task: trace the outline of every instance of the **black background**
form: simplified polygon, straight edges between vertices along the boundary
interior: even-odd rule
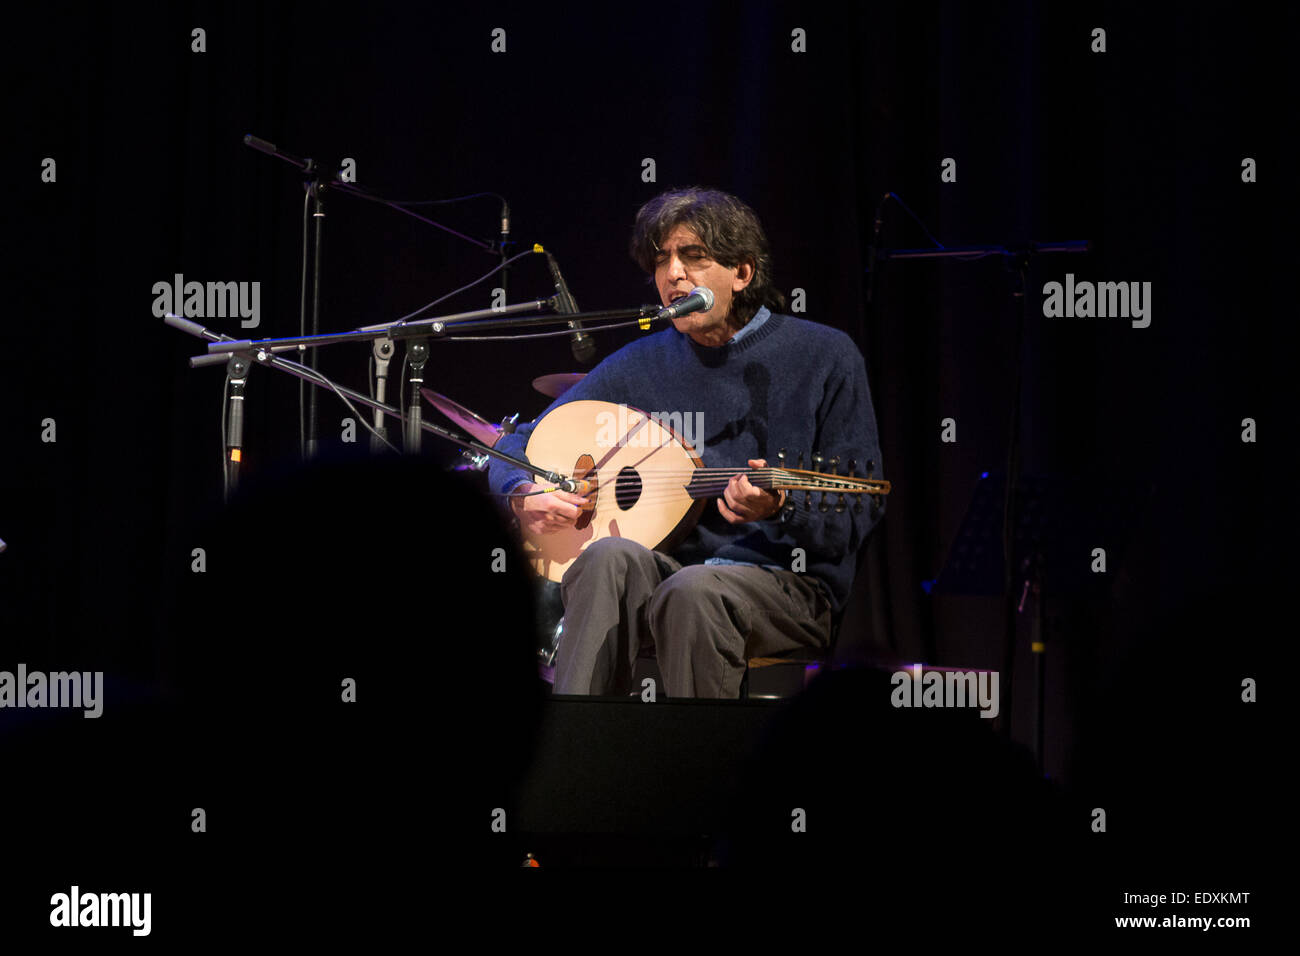
[[[178,677],[174,579],[188,569],[197,528],[218,503],[221,372],[186,367],[199,346],[152,315],[152,284],[182,272],[188,281],[260,281],[263,337],[297,333],[303,186],[292,168],[243,146],[245,132],[331,164],[353,157],[361,186],[408,201],[494,191],[510,200],[515,240],[553,249],[582,308],[624,307],[656,298],[625,249],[636,208],[665,188],[698,184],[730,190],[755,207],[771,239],[778,288],[806,290],[806,317],[848,331],[867,358],[891,499],[871,544],[842,640],[844,661],[925,659],[944,666],[1002,668],[999,599],[930,594],[982,472],[1004,468],[1016,370],[1013,284],[1000,259],[881,263],[868,309],[865,266],[876,204],[893,189],[943,244],[1092,239],[1091,255],[1039,257],[1030,270],[1024,354],[1023,471],[1103,483],[1136,480],[1154,488],[1098,588],[1060,602],[1049,669],[1047,771],[1088,806],[1128,806],[1143,827],[1248,847],[1263,830],[1250,798],[1270,757],[1260,738],[1267,721],[1238,700],[1243,677],[1265,681],[1274,643],[1266,624],[1279,600],[1280,567],[1264,541],[1285,540],[1283,500],[1268,493],[1261,450],[1282,439],[1280,330],[1290,322],[1279,228],[1292,212],[1283,144],[1295,107],[1284,45],[1296,18],[1237,5],[1015,4],[527,6],[422,8],[371,3],[346,6],[189,4],[84,9],[42,5],[6,41],[21,70],[10,90],[10,306],[3,325],[3,474],[0,478],[0,668],[106,670],[147,700]],[[481,250],[382,207],[335,195],[327,207],[323,330],[389,321],[484,274],[495,261]],[[530,389],[533,376],[578,369],[563,338],[511,344],[435,343],[428,383],[488,418],[535,416],[550,401]],[[249,388],[246,474],[271,475],[297,456],[297,380],[257,368]],[[1152,325],[1138,330],[1122,319],[1044,319],[1041,288],[1069,272],[1084,280],[1151,282]],[[421,211],[480,240],[495,238],[500,203],[490,197]],[[510,269],[509,301],[546,296],[552,287],[541,256]],[[892,202],[884,206],[882,246],[928,246],[922,227]],[[366,349],[326,349],[320,367],[348,385],[365,389]],[[432,632],[457,598],[431,581],[417,611]],[[363,601],[380,564],[355,553],[356,590],[330,599]],[[495,278],[445,302],[445,311],[488,307]],[[320,399],[326,439],[349,413],[327,394]],[[1017,694],[1014,738],[1029,742],[1028,690]],[[464,684],[454,660],[439,659],[432,686]],[[602,358],[640,333],[624,330],[597,336]],[[434,543],[445,509],[433,505],[421,519]],[[322,514],[274,515],[276,522],[302,529]],[[57,159],[57,183],[40,182],[42,158]],[[1241,182],[1242,158],[1257,159],[1258,183]],[[940,442],[940,420],[957,420],[957,443]],[[1105,27],[1107,52],[1090,53],[1092,28]],[[506,29],[507,52],[491,53],[492,28]],[[957,182],[940,182],[943,158],[957,160]],[[807,53],[791,52],[792,29],[807,31]],[[57,443],[40,441],[44,418],[57,420]],[[191,52],[192,28],[206,29],[206,53]],[[1241,441],[1243,418],[1256,420],[1259,442]],[[656,182],[641,180],[644,157],[656,160]],[[273,592],[272,580],[243,582],[248,592]],[[1013,678],[1028,680],[1029,656],[1022,653]]]

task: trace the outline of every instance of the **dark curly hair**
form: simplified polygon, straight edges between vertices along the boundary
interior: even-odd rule
[[[767,239],[758,218],[751,208],[738,198],[722,191],[692,187],[667,191],[646,202],[637,213],[629,249],[632,259],[653,277],[660,242],[678,225],[685,225],[696,233],[712,259],[727,268],[735,268],[747,260],[754,265],[754,276],[748,286],[734,296],[731,316],[742,326],[748,323],[760,306],[766,305],[774,313],[785,309],[785,296],[772,285],[772,260]]]

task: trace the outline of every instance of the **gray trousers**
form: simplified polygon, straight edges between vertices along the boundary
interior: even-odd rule
[[[742,565],[683,565],[668,556],[618,537],[595,541],[575,560],[560,583],[565,612],[563,635],[556,658],[554,694],[626,695],[632,691],[632,669],[641,651],[653,651],[664,680],[663,695],[677,697],[737,698],[748,659],[802,648],[823,649],[829,644],[832,616],[831,604],[818,580],[795,572]]]

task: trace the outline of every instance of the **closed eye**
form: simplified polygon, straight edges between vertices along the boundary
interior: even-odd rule
[[[694,261],[700,261],[709,259],[708,250],[702,246],[696,245],[682,247],[677,250],[679,256],[684,259]],[[661,250],[656,254],[655,261],[658,263],[662,263],[668,260],[670,252],[666,250]]]

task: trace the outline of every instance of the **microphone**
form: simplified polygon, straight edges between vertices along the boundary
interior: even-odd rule
[[[571,478],[564,478],[557,485],[559,490],[578,495],[585,496],[591,493],[595,486],[595,483],[587,480]]]
[[[556,310],[562,314],[574,314],[580,311],[561,273],[557,262],[550,252],[546,251],[548,266],[555,284],[556,294]],[[573,330],[571,337],[571,350],[575,360],[587,364],[593,361],[596,350],[595,343],[582,329],[581,322],[572,321],[566,324]]]
[[[715,300],[714,295],[710,289],[703,287],[695,287],[689,294],[675,303],[660,310],[657,319],[670,319],[698,311],[708,312],[713,308]]]

